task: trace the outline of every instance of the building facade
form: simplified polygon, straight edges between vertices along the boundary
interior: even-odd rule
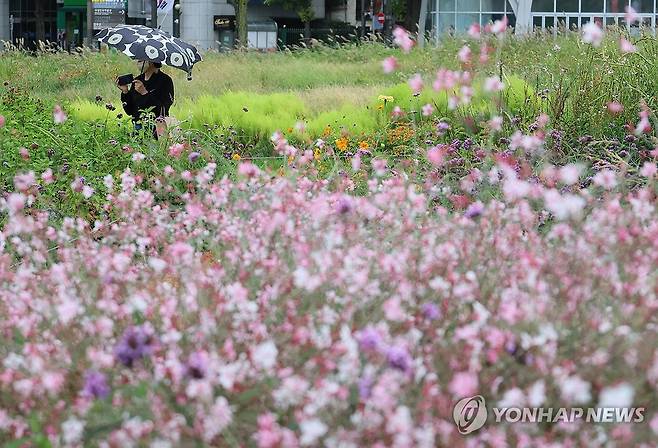
[[[630,5],[640,14],[642,25],[655,28],[658,17],[658,2],[653,0],[519,0],[511,2],[507,0],[428,0],[428,17],[427,30],[432,32],[438,39],[442,33],[463,32],[473,23],[478,23],[483,26],[490,22],[507,16],[511,26],[528,30],[536,27],[556,29],[561,26],[570,28],[579,27],[590,21],[595,21],[602,25],[624,25],[625,8]]]

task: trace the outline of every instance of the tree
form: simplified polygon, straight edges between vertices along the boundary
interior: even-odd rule
[[[515,34],[522,35],[529,33],[532,28],[532,15],[531,13],[533,0],[508,0],[516,16],[516,21]]]
[[[425,43],[425,33],[427,13],[428,13],[427,0],[421,0],[420,15],[418,25],[418,43],[419,47],[424,47]]]
[[[414,31],[419,23],[421,14],[421,3],[417,0],[406,0],[404,27],[410,31]],[[401,1],[398,2],[401,3]]]
[[[89,48],[91,48],[93,44],[93,0],[87,0],[86,21],[87,28],[86,32],[85,45]]]
[[[237,33],[236,46],[238,48],[246,48],[248,43],[247,24],[247,10],[248,0],[229,0],[227,2],[233,6],[235,10],[236,22]]]
[[[47,6],[48,0],[35,0],[35,9],[34,9],[36,32],[36,44],[38,45],[45,41],[45,13]]]
[[[265,4],[270,5],[281,5],[284,9],[295,12],[304,24],[304,37],[308,40],[311,36],[310,22],[314,17],[314,11],[312,5],[312,0],[265,0]]]

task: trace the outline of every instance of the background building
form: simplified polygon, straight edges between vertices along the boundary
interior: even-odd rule
[[[473,23],[484,25],[490,21],[499,19],[507,15],[511,26],[524,27],[529,30],[533,27],[553,28],[557,25],[572,28],[581,26],[590,21],[596,21],[602,25],[624,24],[624,15],[626,6],[632,6],[642,17],[642,23],[646,26],[656,27],[656,16],[658,9],[654,0],[535,0],[531,2],[529,13],[518,17],[510,2],[506,0],[428,0],[429,13],[428,17],[427,30],[433,32],[438,38],[442,33],[451,32],[463,32]],[[519,0],[519,4],[525,0]]]

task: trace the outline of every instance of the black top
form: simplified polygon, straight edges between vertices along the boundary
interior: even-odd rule
[[[121,93],[121,99],[124,110],[127,114],[132,116],[135,121],[140,119],[142,112],[153,112],[157,117],[169,115],[169,110],[174,100],[174,87],[172,79],[165,73],[159,71],[151,75],[147,81],[142,73],[134,79],[142,81],[148,93],[144,95],[137,92],[133,84],[127,94]]]

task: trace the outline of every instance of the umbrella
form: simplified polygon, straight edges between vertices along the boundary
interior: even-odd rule
[[[191,79],[191,72],[194,64],[203,59],[196,48],[180,39],[173,37],[168,32],[140,25],[119,25],[114,27],[102,29],[96,36],[99,41],[122,52],[133,59],[160,63],[188,72],[188,79]]]

